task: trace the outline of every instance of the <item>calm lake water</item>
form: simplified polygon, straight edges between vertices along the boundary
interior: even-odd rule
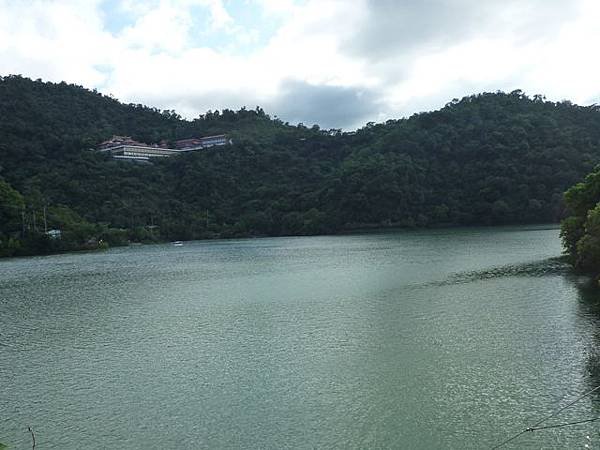
[[[600,383],[597,350],[600,346],[600,313],[598,295],[547,259],[561,255],[558,229],[537,227],[440,230],[326,237],[279,238],[185,243],[183,247],[164,245],[129,247],[105,252],[0,260],[0,441],[16,449],[31,448],[27,425],[35,429],[39,449],[325,448],[486,448],[498,443]],[[600,422],[526,434],[506,448],[583,448],[590,438],[595,449],[600,445]],[[600,416],[600,398],[586,398],[549,424]]]

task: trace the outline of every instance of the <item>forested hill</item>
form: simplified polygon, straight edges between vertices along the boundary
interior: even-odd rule
[[[41,235],[42,213],[46,205],[46,227],[64,230],[63,245],[79,246],[102,238],[109,241],[329,233],[365,226],[421,226],[525,223],[557,221],[562,213],[562,192],[600,163],[600,108],[545,101],[540,95],[530,98],[517,91],[510,93],[486,93],[453,101],[440,110],[382,124],[369,124],[353,133],[288,125],[259,109],[209,112],[192,121],[184,120],[173,111],[161,111],[140,105],[128,105],[75,85],[46,83],[17,76],[0,77],[0,247],[6,254],[32,252],[35,246],[58,246]],[[228,133],[235,144],[177,156],[145,165],[115,160],[92,150],[97,143],[115,134],[128,135],[145,143],[221,133]]]

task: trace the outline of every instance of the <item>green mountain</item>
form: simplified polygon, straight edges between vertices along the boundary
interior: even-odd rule
[[[333,233],[358,227],[391,226],[483,225],[558,221],[563,213],[562,192],[593,169],[600,160],[600,111],[596,106],[582,107],[566,102],[546,102],[541,96],[527,97],[522,92],[481,94],[453,101],[440,110],[378,124],[370,123],[353,133],[291,125],[266,114],[261,108],[209,112],[192,121],[184,120],[173,111],[161,111],[141,105],[126,104],[76,85],[46,83],[17,76],[0,77],[0,249],[6,254],[21,254],[97,245],[99,238],[112,244],[133,240],[182,239],[243,236]],[[170,140],[226,133],[233,139],[233,145],[207,149],[145,164],[115,160],[94,150],[98,143],[114,135],[127,135],[146,143]],[[42,232],[52,227],[63,231],[63,240],[50,239]]]

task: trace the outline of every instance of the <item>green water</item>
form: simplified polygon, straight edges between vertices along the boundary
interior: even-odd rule
[[[600,345],[600,313],[595,293],[586,291],[581,280],[553,267],[546,259],[561,254],[558,230],[541,227],[442,230],[325,237],[282,238],[185,243],[183,247],[164,245],[123,248],[101,253],[74,254],[0,261],[0,440],[14,448],[30,448],[29,425],[35,430],[39,449],[120,448],[148,449],[229,448],[483,448],[493,445],[600,383],[596,352]],[[525,434],[509,448],[583,448],[589,435],[593,446],[600,446],[598,423]],[[554,423],[600,415],[598,398],[589,398],[566,411]]]

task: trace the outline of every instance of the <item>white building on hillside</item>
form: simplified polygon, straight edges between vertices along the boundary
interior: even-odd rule
[[[175,148],[168,148],[165,141],[161,141],[160,145],[154,144],[150,145],[133,140],[130,136],[114,136],[110,139],[99,144],[97,148],[101,152],[109,153],[116,159],[138,161],[148,161],[152,158],[159,158],[170,157],[185,152],[200,150],[211,147],[230,144],[233,142],[225,135],[212,136],[179,140],[175,142]]]

